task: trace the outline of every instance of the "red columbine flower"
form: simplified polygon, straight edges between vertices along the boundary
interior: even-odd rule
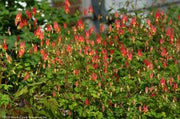
[[[161,17],[161,14],[159,9],[155,14],[156,23],[157,22],[158,22]]]
[[[102,36],[97,35],[96,37],[96,41],[99,45],[100,44],[102,40],[101,37]]]
[[[4,43],[2,45],[3,48],[6,52],[8,48],[6,41],[6,39],[4,39]]]
[[[35,43],[33,46],[33,52],[36,53],[37,53],[37,45]]]
[[[18,53],[20,57],[22,57],[25,51],[25,42],[20,42],[20,48]]]
[[[124,32],[122,28],[119,28],[118,34],[121,35],[123,35]]]
[[[116,11],[114,15],[116,19],[117,18],[119,17],[119,13]]]
[[[84,14],[86,17],[87,13],[87,9],[84,9]]]
[[[55,32],[59,33],[60,31],[60,27],[57,22],[54,22],[53,27],[55,31]]]
[[[88,99],[85,99],[84,103],[87,107],[88,106],[90,102],[89,101]]]
[[[120,27],[120,21],[119,20],[115,20],[115,26],[118,30]]]
[[[144,113],[148,112],[148,106],[146,105],[143,106],[143,111]]]
[[[166,30],[166,35],[170,37],[172,34],[172,30],[169,26]]]
[[[124,25],[127,21],[128,17],[127,15],[123,15],[122,18],[122,22]]]
[[[149,89],[147,88],[149,87],[145,87],[145,93],[147,94]]]
[[[180,13],[178,16],[178,20],[180,21]]]
[[[162,52],[161,51],[161,56],[167,57],[165,56],[167,56],[167,52],[165,48],[161,48]]]
[[[128,52],[127,55],[129,61],[132,61],[132,53],[130,52]]]
[[[112,32],[112,25],[110,23],[109,28],[109,32]]]
[[[120,48],[121,52],[123,56],[126,56],[127,52],[126,49],[123,44],[122,44]]]
[[[84,42],[84,38],[81,34],[78,38],[79,42]]]
[[[44,61],[48,60],[48,51],[44,51],[43,55],[43,59]]]
[[[70,45],[67,45],[66,50],[68,53],[72,53],[71,52],[72,49]]]
[[[150,79],[154,78],[153,77],[153,73],[150,74]]]
[[[39,39],[42,40],[44,39],[44,32],[40,32]]]
[[[156,33],[156,27],[152,25],[151,24],[150,28],[153,35],[157,34]]]
[[[105,27],[104,24],[101,24],[100,27],[100,32],[104,32]]]
[[[28,18],[28,19],[32,19],[32,16],[31,12],[28,11],[30,10],[26,10],[26,14]]]
[[[148,26],[151,26],[151,21],[148,19],[147,18],[146,22]]]
[[[36,7],[33,7],[32,12],[34,16],[36,15],[37,11],[36,12]]]
[[[48,48],[49,45],[49,39],[46,39],[45,43]]]
[[[47,25],[46,29],[49,33],[50,31],[51,33],[52,27],[51,25]]]
[[[68,6],[68,5],[65,4],[64,7],[65,12],[67,15],[70,11],[70,10]]]
[[[29,78],[29,73],[27,72],[23,80],[25,81],[26,80]]]
[[[89,14],[90,13],[93,13],[93,7],[90,5],[88,9]]]
[[[165,85],[165,79],[163,77],[160,81],[160,84],[163,88]]]
[[[168,67],[167,66],[167,61],[164,61],[163,64],[164,68]]]
[[[136,18],[132,18],[131,23],[133,26],[134,28],[136,25]]]
[[[160,44],[163,44],[164,40],[162,39],[160,39]]]
[[[65,0],[64,5],[64,9],[66,14],[69,13],[70,9],[69,11],[70,3],[68,0]]]
[[[21,12],[19,12],[16,16],[15,21],[15,25],[17,25],[21,20]]]
[[[37,25],[37,19],[35,17],[34,22],[33,26],[34,24],[34,29]]]
[[[110,55],[113,55],[114,54],[114,50],[112,50],[114,49],[110,50]]]
[[[176,90],[178,89],[178,84],[176,83],[173,84],[173,89]]]
[[[56,95],[56,94],[55,90],[53,90],[52,95],[54,98]]]
[[[92,73],[92,80],[95,81],[96,81],[97,77],[97,74],[96,73]]]
[[[138,56],[141,57],[142,57],[142,50],[140,50],[142,49],[138,50]]]
[[[81,19],[80,20],[79,19],[77,23],[77,27],[79,30],[83,30],[84,28],[84,24],[82,19]]]
[[[144,63],[147,67],[148,68],[152,70],[153,68],[153,64],[149,61],[146,59],[145,58]]]

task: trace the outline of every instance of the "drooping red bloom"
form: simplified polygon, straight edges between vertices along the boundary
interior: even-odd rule
[[[109,32],[112,32],[112,25],[110,23],[109,28]]]
[[[84,103],[87,107],[88,106],[90,102],[89,101],[88,99],[85,99]]]
[[[43,55],[43,59],[44,61],[48,60],[48,51],[44,51]]]
[[[79,42],[84,42],[84,37],[81,35],[79,36],[78,37]]]
[[[154,78],[153,77],[153,73],[150,74],[150,79]]]
[[[148,107],[149,106],[145,105],[143,107],[143,112],[146,113],[148,112]]]
[[[56,94],[55,90],[53,90],[52,95],[54,98],[56,95]]]
[[[136,18],[132,18],[131,23],[133,26],[134,28],[136,25]]]
[[[166,35],[170,37],[172,34],[172,30],[169,26],[166,30]]]
[[[40,32],[39,39],[42,40],[44,39],[44,32]]]
[[[21,20],[21,12],[19,12],[16,16],[15,21],[15,25],[17,25]]]
[[[166,68],[167,66],[167,61],[164,61],[163,63],[163,67]]]
[[[112,50],[114,49],[110,50],[110,55],[113,55],[114,54],[114,50]]]
[[[97,34],[96,39],[97,44],[100,44],[102,40],[100,35],[98,35]]]
[[[46,39],[45,43],[48,48],[49,45],[49,39]]]
[[[140,50],[142,49],[138,50],[138,56],[141,57],[142,57],[142,50]]]
[[[147,88],[149,87],[145,87],[145,93],[147,94],[149,89]]]
[[[52,27],[51,25],[47,25],[46,29],[49,33],[50,31],[51,33]]]
[[[35,17],[34,22],[34,29],[37,25],[37,19]]]
[[[146,59],[144,59],[144,63],[147,67],[148,68],[152,70],[153,68],[153,64],[149,61]]]
[[[180,13],[178,16],[178,20],[180,21]]]
[[[133,61],[132,60],[133,57],[131,52],[128,52],[127,54],[127,58],[129,61]]]
[[[27,72],[23,80],[25,81],[26,80],[29,78],[29,72]]]
[[[60,31],[60,27],[56,21],[55,21],[53,25],[53,27],[55,31],[55,32],[59,33]]]
[[[120,21],[119,20],[115,20],[115,26],[118,30],[120,27]]]
[[[4,39],[4,43],[2,45],[3,48],[6,52],[8,48],[6,41],[6,39]]]
[[[37,12],[36,7],[33,7],[32,12],[34,16],[35,16]]]
[[[20,42],[20,48],[18,53],[20,57],[22,57],[25,51],[25,42]]]
[[[146,22],[148,26],[151,26],[151,21],[148,19],[147,18]]]
[[[26,14],[28,19],[32,19],[32,15],[30,11],[28,10],[26,10]]]
[[[116,19],[117,18],[119,17],[119,13],[116,11],[114,15]]]
[[[55,42],[52,42],[51,45],[52,48],[56,47],[55,46]]]
[[[66,3],[64,6],[64,10],[67,15],[70,11],[69,7]]]
[[[178,89],[178,84],[176,83],[173,84],[173,89],[176,90]]]
[[[66,50],[69,54],[70,53],[72,49],[70,45],[67,45]]]
[[[36,53],[37,53],[37,45],[35,43],[33,46],[33,52]]]
[[[165,85],[165,79],[163,78],[161,78],[160,83],[160,84],[163,88]]]
[[[160,39],[160,44],[163,44],[164,40],[162,39]]]
[[[93,12],[93,7],[90,5],[88,9],[88,12],[92,14]]]
[[[150,29],[152,34],[155,35],[156,33],[156,27],[152,25],[151,24]]]
[[[160,10],[157,10],[156,14],[155,12],[155,18],[157,23],[161,18],[161,15]]]
[[[123,35],[124,32],[122,28],[119,28],[118,34],[121,35]]]
[[[127,52],[126,49],[123,44],[122,44],[120,48],[121,52],[122,55],[125,56],[126,56]]]
[[[80,20],[79,19],[77,23],[77,27],[79,30],[83,30],[85,25],[84,24],[82,19],[81,19]]]
[[[105,27],[104,24],[101,24],[100,27],[100,32],[104,32]]]
[[[96,81],[97,77],[97,74],[96,73],[92,73],[92,80],[95,81]]]
[[[161,50],[161,56],[167,57],[165,56],[167,56],[167,52],[165,48],[161,48],[162,52]]]
[[[84,16],[88,15],[87,14],[87,9],[84,9]]]
[[[124,25],[127,21],[128,20],[128,16],[127,15],[123,15],[122,18],[122,22]]]

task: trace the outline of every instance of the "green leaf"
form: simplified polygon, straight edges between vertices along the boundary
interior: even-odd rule
[[[24,88],[23,86],[23,88],[18,90],[14,95],[16,97],[18,97],[22,95],[27,93],[28,91],[28,89],[26,85]]]

